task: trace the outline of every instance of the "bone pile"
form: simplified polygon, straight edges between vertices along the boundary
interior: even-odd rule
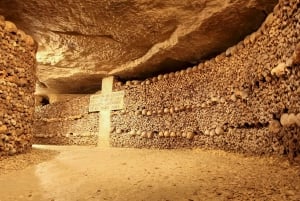
[[[88,113],[89,101],[89,96],[84,96],[86,97],[75,98],[65,102],[58,102],[40,107],[36,107],[36,112],[34,126],[34,143],[39,144],[66,145],[93,145],[97,144],[99,125],[99,113]]]
[[[36,65],[35,56],[37,47],[33,39],[22,31],[17,28],[16,25],[11,22],[7,21],[0,15],[0,156],[7,155],[11,155],[23,152],[31,148],[32,140],[32,130],[34,107],[34,98],[33,94],[35,89],[35,69]]]
[[[281,0],[259,29],[247,37],[241,42],[214,58],[191,68],[158,76],[141,81],[135,80],[124,83],[115,83],[115,90],[125,90],[125,109],[121,111],[115,111],[112,116],[111,145],[118,147],[161,148],[172,148],[193,147],[214,148],[238,152],[254,154],[287,154],[292,160],[300,151],[300,37],[300,0]]]
[[[259,29],[234,46],[229,48],[221,54],[196,66],[179,71],[161,75],[143,80],[132,80],[125,83],[119,82],[114,83],[114,91],[125,90],[124,105],[126,109],[119,111],[113,111],[111,117],[111,145],[118,147],[157,148],[191,148],[195,147],[224,150],[252,154],[269,154],[286,155],[291,159],[300,154],[300,36],[300,0],[281,0]],[[81,98],[77,100],[71,100],[64,105],[45,106],[38,112],[36,127],[37,131],[35,135],[42,143],[65,144],[61,139],[70,132],[80,135],[90,129],[95,133],[99,126],[97,113],[88,113],[88,98]],[[74,120],[66,121],[62,119],[73,119],[78,114],[81,121]],[[75,144],[76,140],[67,142]],[[82,128],[78,129],[78,123]]]

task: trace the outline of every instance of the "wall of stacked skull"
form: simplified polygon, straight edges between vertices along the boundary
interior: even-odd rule
[[[111,135],[111,142],[113,146],[122,147],[146,147],[165,148],[196,147],[215,148],[240,152],[259,154],[275,153],[282,154],[288,154],[291,159],[300,152],[300,72],[299,63],[300,39],[299,35],[300,29],[300,13],[298,0],[289,1],[281,0],[260,28],[235,46],[231,47],[225,52],[212,59],[191,68],[155,77],[142,81],[128,81],[124,84],[116,82],[116,90],[125,90],[126,94],[125,100],[126,110],[113,112],[112,121],[113,127]]]
[[[38,144],[69,145],[93,145],[97,144],[98,135],[99,127],[99,115],[96,113],[89,113],[89,96],[74,98],[64,102],[58,102],[50,104],[43,106],[36,107],[36,112],[34,126],[34,143]]]
[[[23,152],[31,148],[32,140],[32,129],[34,109],[35,72],[36,65],[35,56],[37,47],[33,39],[15,26],[12,22],[6,20],[0,15],[0,156],[7,155],[11,155]]]
[[[142,81],[136,80],[115,83],[114,91],[125,90],[124,102],[125,110],[112,112],[111,146],[120,147],[155,148],[177,148],[188,147],[215,148],[231,151],[254,154],[287,154],[291,160],[300,152],[300,39],[300,0],[281,0],[259,29],[234,46],[229,48],[223,53],[214,58],[184,70],[156,76]],[[37,112],[35,137],[40,139],[45,138],[41,142],[46,143],[81,144],[80,138],[75,138],[67,143],[61,141],[62,138],[69,138],[68,132],[78,133],[78,136],[87,131],[93,136],[98,128],[98,116],[94,113],[88,113],[88,97],[63,102],[64,106],[50,105]],[[95,144],[97,140],[95,136],[85,143]],[[77,109],[69,114],[69,109],[76,107]],[[81,128],[75,126],[82,123]],[[66,119],[64,124],[61,118]]]

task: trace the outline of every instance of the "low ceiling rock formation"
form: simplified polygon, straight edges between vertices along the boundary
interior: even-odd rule
[[[0,0],[0,15],[5,16],[6,20],[13,21],[17,26],[33,36],[39,45],[37,56],[38,65],[37,76],[43,88],[56,93],[88,93],[101,87],[101,78],[110,75],[115,75],[123,79],[141,79],[162,72],[174,71],[200,62],[225,50],[239,41],[259,27],[278,1],[274,0],[183,0],[179,1],[173,0],[76,0],[28,0],[24,1],[14,0]]]

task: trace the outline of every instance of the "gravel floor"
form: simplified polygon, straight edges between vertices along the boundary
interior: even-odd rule
[[[54,150],[51,150],[34,148],[32,150],[26,153],[13,156],[9,156],[3,157],[5,156],[0,157],[0,176],[5,174],[12,173],[10,172],[21,170],[27,168],[25,167],[36,165],[43,162],[54,158],[59,152]]]
[[[13,157],[0,161],[0,201],[30,200],[39,201],[97,201],[102,200],[129,201],[183,201],[256,200],[300,201],[300,167],[296,165],[290,165],[287,160],[271,157],[248,157],[238,154],[228,153],[221,151],[186,150],[159,150],[81,147],[67,146],[63,147],[49,146],[44,146],[43,149],[34,149],[29,153]]]

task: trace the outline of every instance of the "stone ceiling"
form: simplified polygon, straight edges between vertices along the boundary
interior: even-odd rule
[[[41,86],[52,92],[63,93],[86,93],[101,88],[101,77],[115,75],[123,79],[139,79],[154,75],[160,72],[172,71],[191,66],[206,58],[212,57],[238,42],[258,28],[275,5],[277,0],[148,0],[30,0],[24,1],[16,0],[0,0],[0,15],[13,22],[20,28],[32,35],[39,44],[39,49],[37,54],[38,68],[37,75]]]

